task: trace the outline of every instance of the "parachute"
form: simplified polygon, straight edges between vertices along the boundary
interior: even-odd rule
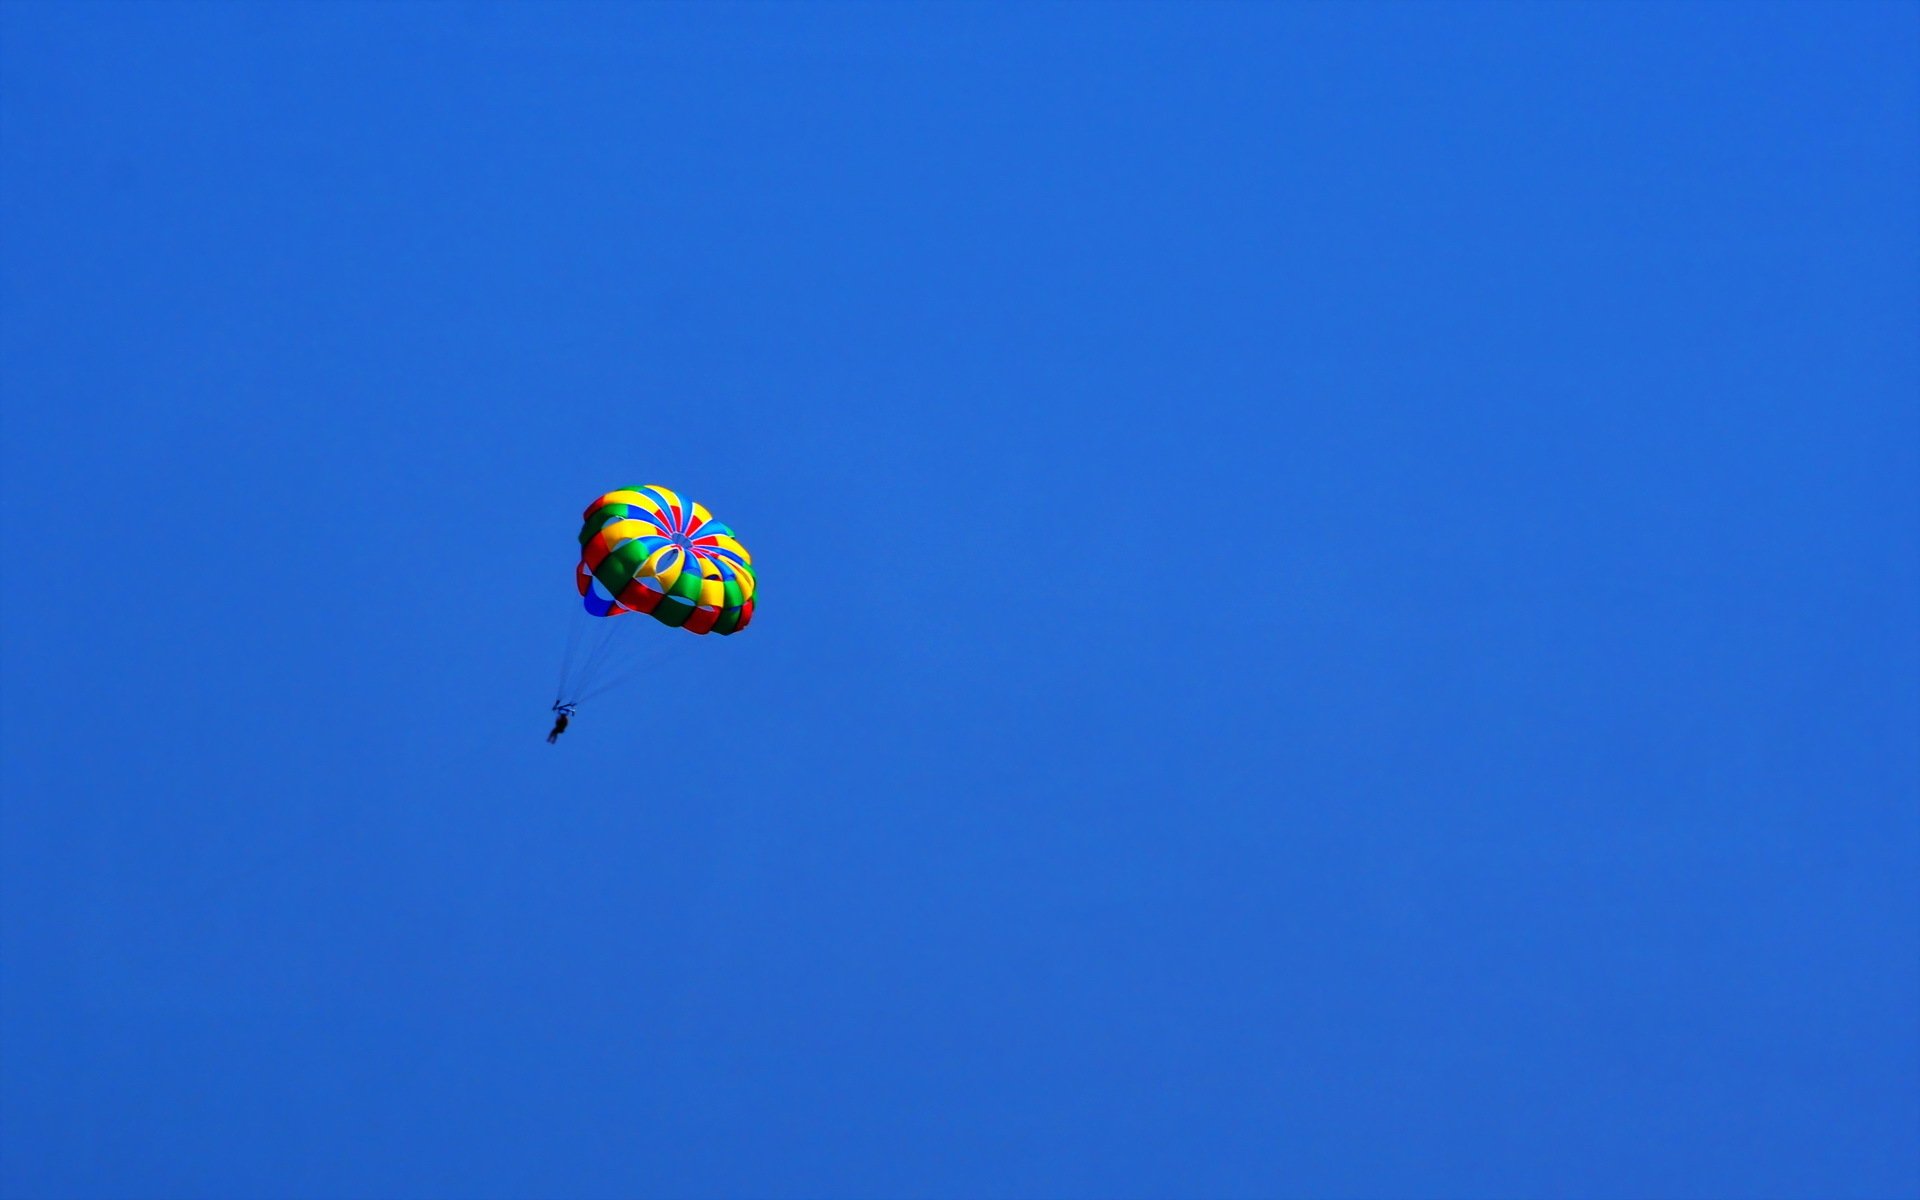
[[[752,618],[756,583],[750,555],[729,526],[713,519],[708,509],[656,484],[606,493],[588,506],[579,538],[582,549],[575,580],[589,614],[609,618],[627,612],[647,613],[662,623],[700,634],[731,634],[745,628]]]
[[[584,653],[579,619],[572,627],[554,707],[556,712],[614,688],[646,666],[633,666],[612,681],[601,682],[617,628],[632,624],[609,619],[628,614],[646,614],[662,624],[698,634],[730,635],[745,629],[753,617],[757,584],[751,556],[731,527],[714,519],[708,509],[659,484],[610,491],[587,505],[579,535],[580,557],[575,569],[575,583],[590,624]]]

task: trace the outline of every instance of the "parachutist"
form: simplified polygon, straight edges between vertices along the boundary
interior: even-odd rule
[[[575,710],[575,705],[555,705],[554,710],[557,714],[555,723],[547,738],[548,744],[554,744],[562,733],[566,731],[571,716]]]

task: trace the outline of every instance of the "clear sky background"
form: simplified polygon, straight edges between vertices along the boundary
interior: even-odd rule
[[[4,800],[0,866],[0,1192],[9,1198],[1240,1197],[1889,1197],[1920,1192],[1920,17],[1913,5],[218,6],[8,4],[0,10],[0,373],[4,389]],[[544,745],[583,504],[606,489],[650,481],[700,497],[755,550],[763,600],[753,628],[728,640],[635,625],[660,661]]]

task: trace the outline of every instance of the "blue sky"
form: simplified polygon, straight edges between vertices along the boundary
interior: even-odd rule
[[[10,1198],[277,1197],[1893,1197],[1920,1183],[1920,9],[1888,5],[84,6],[0,7],[1,666],[0,1193]],[[728,640],[635,626],[654,665],[548,748],[545,714],[568,625],[578,510],[605,489],[651,481],[700,497],[755,550],[763,602],[752,629]]]

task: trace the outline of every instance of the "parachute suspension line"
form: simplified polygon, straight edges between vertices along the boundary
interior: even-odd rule
[[[654,654],[645,656],[605,682],[594,687],[580,695],[577,702],[582,702],[608,693],[636,680],[673,655],[673,646],[665,646]]]
[[[610,625],[611,618],[593,618],[577,609],[569,616],[567,638],[560,670],[560,678],[555,700],[556,706],[577,701],[579,693],[587,687],[600,669],[616,629]]]
[[[610,651],[619,635],[619,626],[615,617],[592,618],[597,626],[591,637],[590,650],[573,682],[573,692],[583,692],[592,685],[606,664]]]
[[[577,611],[567,623],[567,639],[561,663],[556,691],[555,704],[557,706],[565,701],[568,690],[569,677],[580,639],[582,630],[581,621]]]

